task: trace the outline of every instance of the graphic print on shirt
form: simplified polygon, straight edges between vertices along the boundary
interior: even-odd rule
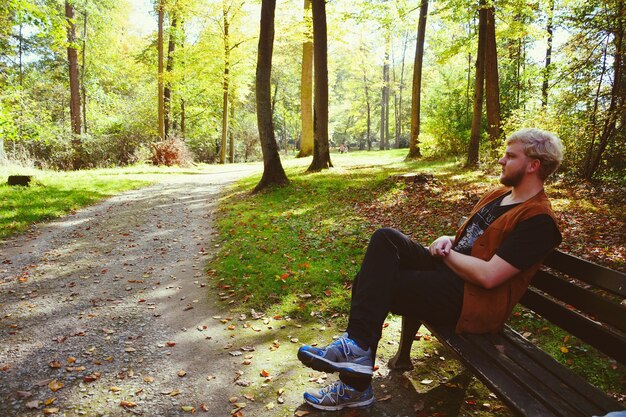
[[[467,227],[463,235],[456,244],[454,250],[461,253],[470,254],[473,245],[477,238],[480,237],[493,221],[495,221],[498,216],[495,212],[494,207],[499,204],[499,199],[482,208],[472,217],[471,222]]]

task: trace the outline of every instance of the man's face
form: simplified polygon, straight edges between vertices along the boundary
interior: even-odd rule
[[[498,161],[502,166],[502,172],[500,178],[500,182],[504,185],[513,187],[518,185],[522,180],[526,174],[528,165],[531,161],[524,153],[522,145],[515,142],[508,145],[502,158]]]

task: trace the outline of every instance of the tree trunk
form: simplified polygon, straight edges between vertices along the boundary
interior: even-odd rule
[[[229,127],[229,162],[234,164],[235,160],[235,146],[233,129]],[[235,116],[235,102],[232,95],[230,95],[230,114],[229,125]]]
[[[555,5],[555,0],[550,0],[550,8],[548,12],[548,17],[546,31],[548,35],[547,40],[547,47],[546,52],[545,67],[543,76],[542,93],[542,107],[546,107],[548,102],[549,79],[550,77],[550,68],[552,51],[553,39],[553,17]]]
[[[419,146],[421,99],[422,68],[423,64],[424,46],[428,7],[428,0],[422,0],[420,8],[420,13],[417,36],[416,51],[414,61],[414,68],[412,88],[411,128],[409,143],[409,152],[406,158],[417,158],[421,157],[421,152]]]
[[[78,60],[76,46],[76,32],[74,18],[74,8],[67,0],[65,3],[65,15],[68,23],[67,36],[68,43],[67,52],[69,71],[70,97],[70,113],[72,137],[72,146],[74,154],[73,159],[73,168],[78,169],[82,168],[84,164],[82,153],[82,145],[80,137],[81,131],[81,111]]]
[[[311,10],[311,0],[304,0],[304,19],[306,27],[305,38],[302,51],[301,88],[301,112],[302,134],[300,150],[297,157],[307,157],[313,154],[314,131],[313,120],[313,52]]]
[[[171,19],[168,43],[168,49],[166,66],[165,70],[167,75],[168,75],[166,84],[164,83],[163,100],[164,110],[163,108],[164,118],[164,138],[170,138],[171,122],[171,103],[172,87],[171,76],[174,66],[174,55],[176,44],[177,18],[173,13]]]
[[[475,89],[474,94],[474,103],[471,130],[471,135],[466,164],[468,166],[476,166],[478,162],[480,137],[482,117],[482,110],[483,94],[485,79],[485,50],[487,11],[485,7],[485,0],[481,0],[480,5],[479,15],[478,46],[476,64]]]
[[[274,19],[276,0],[262,0],[260,29],[256,73],[256,93],[257,119],[264,164],[264,168],[262,178],[255,188],[254,192],[260,191],[271,185],[282,185],[288,182],[287,178],[281,163],[277,148],[271,110],[271,73],[274,35]]]
[[[383,83],[381,95],[381,113],[380,136],[380,140],[379,149],[382,150],[386,149],[388,141],[389,101],[389,61],[390,39],[390,32],[388,28],[386,28],[386,33],[385,52],[383,66]]]
[[[497,149],[501,143],[500,139],[501,129],[500,111],[499,82],[497,60],[497,53],[495,29],[495,13],[493,7],[488,7],[485,13],[486,17],[485,32],[485,49],[484,53],[485,57],[485,93],[487,116],[487,128],[490,138],[492,149]]]
[[[369,83],[367,78],[366,69],[365,65],[363,65],[363,74],[364,90],[366,106],[367,114],[366,140],[367,148],[368,151],[371,151],[371,106],[369,94]]]
[[[230,57],[229,22],[227,6],[225,0],[223,3],[223,22],[224,60],[223,83],[222,119],[222,133],[221,138],[220,161],[221,165],[225,163],[228,132],[228,125],[229,87]]]
[[[157,130],[158,138],[161,140],[165,139],[164,107],[164,73],[164,52],[163,48],[164,46],[163,33],[164,11],[163,1],[159,0],[157,4],[158,25],[157,46],[158,55],[157,72]]]
[[[327,57],[327,34],[325,4],[325,0],[312,0],[314,43],[314,145],[313,160],[307,171],[312,172],[332,167],[329,151],[328,122],[328,80]]]
[[[182,139],[185,139],[185,132],[186,128],[185,121],[186,123],[185,116],[185,102],[184,98],[180,98],[180,112],[181,110],[180,117],[180,127],[181,135]]]
[[[83,18],[83,29],[82,56],[82,64],[81,68],[80,81],[82,100],[83,131],[85,133],[87,133],[87,114],[86,103],[87,99],[86,94],[85,78],[86,62],[86,52],[87,30],[87,12],[84,12]]]
[[[401,64],[400,79],[398,90],[398,101],[396,119],[396,137],[397,147],[401,146],[399,143],[403,133],[403,101],[404,81],[404,77],[406,57],[406,52],[408,41],[409,36],[408,31],[405,31],[404,37],[403,48],[403,52]]]

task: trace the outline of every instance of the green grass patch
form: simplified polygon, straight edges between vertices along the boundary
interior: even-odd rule
[[[149,166],[137,166],[126,168],[84,170],[80,171],[62,172],[42,170],[12,166],[0,166],[0,239],[25,231],[31,224],[60,217],[68,213],[124,191],[144,186],[159,180],[164,175],[175,173],[197,173],[201,169],[165,168]],[[8,175],[32,175],[32,181],[29,187],[7,185]]]

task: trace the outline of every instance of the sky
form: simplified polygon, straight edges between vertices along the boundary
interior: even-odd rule
[[[140,36],[145,36],[152,32],[156,29],[156,19],[151,13],[153,8],[152,4],[152,0],[128,0],[131,5],[132,9],[129,21],[131,24],[131,30]]]

